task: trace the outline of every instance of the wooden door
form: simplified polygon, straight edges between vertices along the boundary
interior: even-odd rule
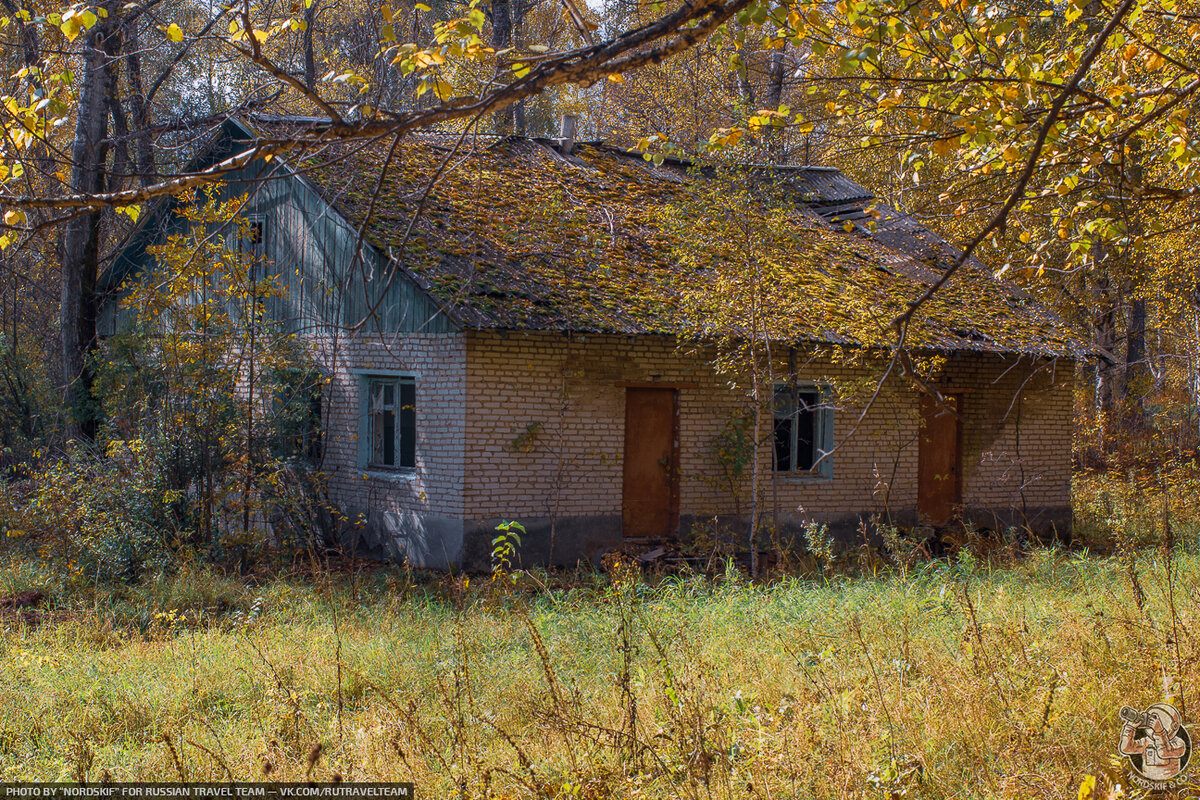
[[[930,395],[921,395],[921,424],[919,444],[918,499],[917,510],[922,522],[938,526],[948,524],[961,500],[961,463],[960,420],[956,415],[961,408],[961,397],[957,395],[945,395],[945,402],[940,404]]]
[[[622,520],[624,538],[659,537],[673,535],[677,526],[678,510],[678,410],[677,391],[673,389],[627,388],[623,472]]]

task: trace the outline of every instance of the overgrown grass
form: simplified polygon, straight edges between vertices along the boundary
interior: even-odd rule
[[[1073,797],[1085,775],[1100,775],[1099,794],[1120,776],[1114,759],[1119,707],[1169,699],[1187,712],[1200,688],[1200,557],[1196,470],[1184,465],[1167,471],[1080,476],[1075,483],[1076,549],[1030,548],[1016,532],[965,532],[949,558],[930,561],[901,536],[884,536],[886,553],[817,551],[802,561],[812,574],[751,583],[731,564],[723,577],[648,575],[621,561],[602,572],[524,573],[475,580],[379,567],[317,566],[256,579],[226,576],[186,563],[129,584],[100,579],[17,536],[0,549],[0,597],[35,590],[47,598],[37,610],[0,610],[0,779],[177,780],[331,779],[412,780],[424,797]]]
[[[256,586],[191,568],[135,586],[93,588],[83,579],[61,582],[18,547],[12,547],[0,572],[3,592],[42,587],[51,597],[39,623],[8,613],[0,675],[0,779],[330,779],[413,780],[424,797],[1072,797],[1084,775],[1111,769],[1121,704],[1142,706],[1167,696],[1191,709],[1200,653],[1200,557],[1157,549],[1107,558],[1039,549],[997,570],[967,553],[889,576],[748,583],[732,569],[724,579],[645,577],[625,565],[605,574],[519,577],[517,585],[438,578],[423,584],[401,569],[283,576]]]
[[[1164,526],[1169,522],[1174,540],[1186,543],[1190,548],[1200,550],[1200,512],[1197,508],[1197,500],[1200,496],[1200,464],[1192,459],[1152,467],[1141,465],[1122,470],[1076,472],[1073,482],[1074,535],[1078,543],[1103,551],[1161,543],[1165,534]]]

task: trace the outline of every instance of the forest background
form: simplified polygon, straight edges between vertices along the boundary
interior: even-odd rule
[[[273,0],[225,5],[172,0],[63,5],[35,0],[0,0],[0,432],[5,472],[5,659],[0,682],[0,772],[5,778],[406,776],[463,796],[697,795],[1012,796],[1115,793],[1121,770],[1107,759],[1116,708],[1128,699],[1184,701],[1195,676],[1196,453],[1200,443],[1200,276],[1193,256],[1200,146],[1193,119],[1200,87],[1200,8],[1179,0],[977,2],[973,0],[705,0],[673,2]],[[251,158],[319,159],[330,142],[386,142],[432,130],[454,135],[555,135],[562,115],[577,114],[581,138],[721,162],[834,165],[962,246],[961,257],[881,329],[901,364],[911,321],[970,256],[1050,305],[1094,356],[1079,363],[1076,421],[1077,548],[1069,552],[966,531],[949,559],[927,559],[896,536],[882,553],[810,551],[796,576],[751,586],[731,567],[714,580],[639,575],[626,563],[586,577],[512,571],[502,558],[491,581],[332,570],[316,556],[296,575],[263,581],[252,501],[284,510],[300,543],[320,514],[291,458],[302,451],[286,405],[268,421],[239,403],[224,356],[261,327],[261,299],[274,290],[235,247],[182,236],[160,254],[169,278],[136,293],[144,319],[170,324],[97,349],[98,286],[133,226],[161,198],[202,192]],[[232,162],[188,174],[189,158],[229,114],[319,117],[300,137],[261,140]],[[294,340],[270,330],[254,349],[265,390],[304,397],[312,377]],[[227,220],[233,210],[217,206],[191,212]],[[220,290],[193,302],[218,271]]]
[[[1193,59],[1200,24],[1187,6],[1172,2],[1038,4],[838,2],[619,3],[585,6],[571,0],[392,5],[313,1],[208,7],[158,1],[122,5],[4,6],[6,88],[0,156],[2,277],[0,293],[0,443],[9,469],[39,469],[71,443],[100,443],[163,435],[161,427],[105,437],[102,426],[149,416],[146,353],[132,375],[106,375],[96,333],[103,278],[140,215],[160,198],[204,190],[251,158],[278,156],[317,164],[332,142],[385,143],[425,130],[459,134],[458,147],[480,146],[476,134],[556,135],[563,114],[577,115],[580,136],[637,148],[652,158],[674,153],[710,161],[834,165],[962,246],[962,254],[922,296],[902,298],[905,311],[862,336],[902,354],[920,308],[973,256],[1052,307],[1093,357],[1080,359],[1077,454],[1082,468],[1119,470],[1180,462],[1200,447],[1200,284],[1190,252],[1196,209],[1192,108],[1200,80]],[[228,163],[190,174],[185,165],[228,114],[325,119],[294,138],[263,139]],[[228,407],[223,418],[187,421],[186,457],[233,475],[254,473],[256,423],[247,426],[239,454],[234,444],[237,410]],[[157,383],[190,392],[197,366],[220,371],[180,338],[174,353],[155,353]],[[221,307],[252,291],[255,299],[224,314],[226,343],[254,331],[258,297],[273,287],[251,286],[252,268]],[[144,316],[194,292],[206,275],[178,276],[159,299],[143,298]],[[270,342],[268,361],[282,368],[284,343]],[[140,407],[127,406],[130,384],[141,384]]]

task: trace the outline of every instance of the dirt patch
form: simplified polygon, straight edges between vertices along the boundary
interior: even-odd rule
[[[38,625],[43,620],[43,614],[39,607],[45,601],[45,594],[37,590],[27,590],[0,598],[0,617],[14,619],[20,619],[30,626]]]

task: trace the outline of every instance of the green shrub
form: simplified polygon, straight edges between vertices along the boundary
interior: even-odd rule
[[[112,442],[103,456],[92,449],[76,445],[65,457],[49,463],[32,475],[30,492],[23,497],[10,498],[9,505],[16,508],[23,527],[8,530],[32,536],[43,556],[63,559],[69,574],[99,579],[134,579],[147,569],[167,564],[176,531],[172,510],[180,497],[166,487],[163,466],[156,453],[139,439]]]
[[[238,201],[211,202],[182,210],[183,231],[152,250],[156,264],[124,288],[122,325],[96,354],[96,392],[102,401],[106,420],[103,436],[116,441],[116,449],[142,442],[141,454],[153,453],[158,475],[143,486],[135,481],[127,489],[133,518],[152,521],[152,532],[133,532],[133,549],[163,542],[163,529],[178,534],[166,544],[193,549],[216,561],[247,566],[270,547],[311,543],[323,503],[320,478],[308,466],[320,456],[319,411],[324,382],[298,340],[268,313],[272,302],[282,291],[277,278],[241,246],[249,232]]]

